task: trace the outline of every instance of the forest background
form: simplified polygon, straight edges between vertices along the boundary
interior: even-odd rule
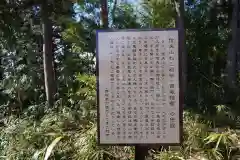
[[[180,30],[182,52],[180,54],[183,62],[184,96],[184,142],[182,146],[165,148],[154,146],[149,151],[149,159],[156,159],[173,160],[199,159],[203,158],[211,160],[216,159],[220,160],[231,159],[238,156],[239,144],[238,128],[240,128],[239,65],[240,42],[237,37],[240,37],[239,4],[235,1],[222,0],[218,1],[203,0],[199,1],[189,0],[182,1],[160,0],[142,0],[136,3],[132,1],[119,3],[115,0],[102,1],[92,0],[81,0],[77,1],[63,0],[0,0],[0,119],[0,159],[8,160],[45,159],[103,160],[112,159],[133,159],[135,149],[131,147],[101,147],[96,144],[96,79],[95,75],[96,29],[104,28],[125,29],[156,28],[179,28]],[[105,5],[109,10],[103,10]]]

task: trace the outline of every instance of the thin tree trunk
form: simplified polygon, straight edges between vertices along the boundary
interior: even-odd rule
[[[237,28],[235,40],[236,42],[235,41],[236,45],[235,43],[236,47],[237,65],[237,73],[239,73],[240,69],[240,39],[239,41],[240,33],[240,0],[237,0],[237,2],[235,2],[237,6],[237,10],[236,8],[237,14],[237,20],[236,25],[237,25],[236,29]]]
[[[232,18],[231,24],[232,34],[232,38],[229,44],[228,52],[227,57],[227,78],[226,76],[227,83],[229,88],[234,89],[236,88],[236,78],[237,60],[237,54],[239,47],[238,40],[239,42],[238,35],[239,37],[238,33],[239,27],[238,23],[239,15],[239,3],[238,5],[239,0],[234,0],[232,4],[233,5]]]
[[[50,8],[48,4],[48,0],[42,0],[42,18],[43,36],[43,57],[44,71],[45,85],[45,89],[47,102],[49,106],[52,106],[54,102],[55,89],[54,76],[53,58],[52,45],[52,24],[50,19],[49,18],[51,15]]]
[[[115,0],[113,6],[112,13],[111,14],[112,18],[112,22],[111,29],[115,23],[115,11],[117,7],[117,1],[119,0]]]
[[[101,14],[103,26],[103,28],[107,29],[108,27],[108,13],[107,4],[107,0],[103,0],[99,1],[101,2]]]
[[[182,83],[182,90],[184,94],[186,92],[187,82],[187,55],[186,50],[185,37],[184,20],[184,0],[179,0],[179,1],[175,3],[176,7],[176,14],[177,12],[176,21],[176,28],[180,29],[179,30],[179,49],[180,53],[179,53],[181,61],[182,72],[181,76],[182,75],[181,79]]]

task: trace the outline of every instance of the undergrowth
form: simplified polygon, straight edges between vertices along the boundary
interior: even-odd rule
[[[67,159],[80,160],[101,160],[114,159],[129,160],[133,159],[134,153],[134,149],[131,147],[103,147],[97,146],[97,135],[96,126],[94,121],[87,123],[76,118],[70,108],[63,108],[61,111],[48,113],[39,121],[34,121],[34,119],[28,118],[21,119],[23,118],[10,117],[4,121],[7,125],[1,127],[0,138],[0,154],[2,159],[11,160],[22,160],[34,158],[38,160],[43,160],[48,146],[58,137],[62,137],[52,150],[51,159],[59,159],[63,160]],[[221,133],[212,132],[208,132],[208,127],[207,123],[199,121],[198,119],[187,112],[185,112],[184,121],[184,144],[176,150],[173,146],[166,150],[151,150],[151,159],[177,160],[198,159],[203,158],[211,160],[220,160],[229,159],[237,150],[238,135],[232,130],[227,130]]]
[[[50,109],[45,108],[44,105],[39,105],[31,106],[20,115],[14,115],[5,117],[1,119],[0,132],[0,159],[7,160],[26,160],[30,159],[41,160],[53,159],[60,160],[134,160],[134,147],[97,146],[96,111],[95,77],[83,75],[79,75],[78,80],[80,83],[80,88],[74,92],[69,91],[67,99],[59,98],[54,108]],[[163,149],[159,146],[154,149],[150,150],[149,159],[162,160],[195,160],[199,159],[214,160],[228,160],[237,155],[239,138],[235,130],[228,128],[220,132],[208,130],[212,127],[212,123],[209,122],[191,112],[184,111],[184,140],[182,146],[178,147],[171,147]]]

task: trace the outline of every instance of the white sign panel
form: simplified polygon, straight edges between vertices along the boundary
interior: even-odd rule
[[[178,30],[145,31],[147,30],[139,31],[127,30],[125,31],[101,31],[97,32],[97,55],[98,89],[98,136],[100,144],[123,144],[127,145],[136,144],[179,144],[181,140],[181,114],[179,100],[179,73]]]

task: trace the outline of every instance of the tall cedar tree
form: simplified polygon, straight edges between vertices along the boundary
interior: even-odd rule
[[[44,70],[45,88],[46,96],[48,105],[51,106],[53,105],[54,101],[55,90],[54,73],[53,55],[52,44],[52,33],[53,35],[52,27],[52,23],[50,18],[51,16],[51,8],[48,2],[48,0],[42,0],[41,5],[42,20],[43,36],[43,58]]]

